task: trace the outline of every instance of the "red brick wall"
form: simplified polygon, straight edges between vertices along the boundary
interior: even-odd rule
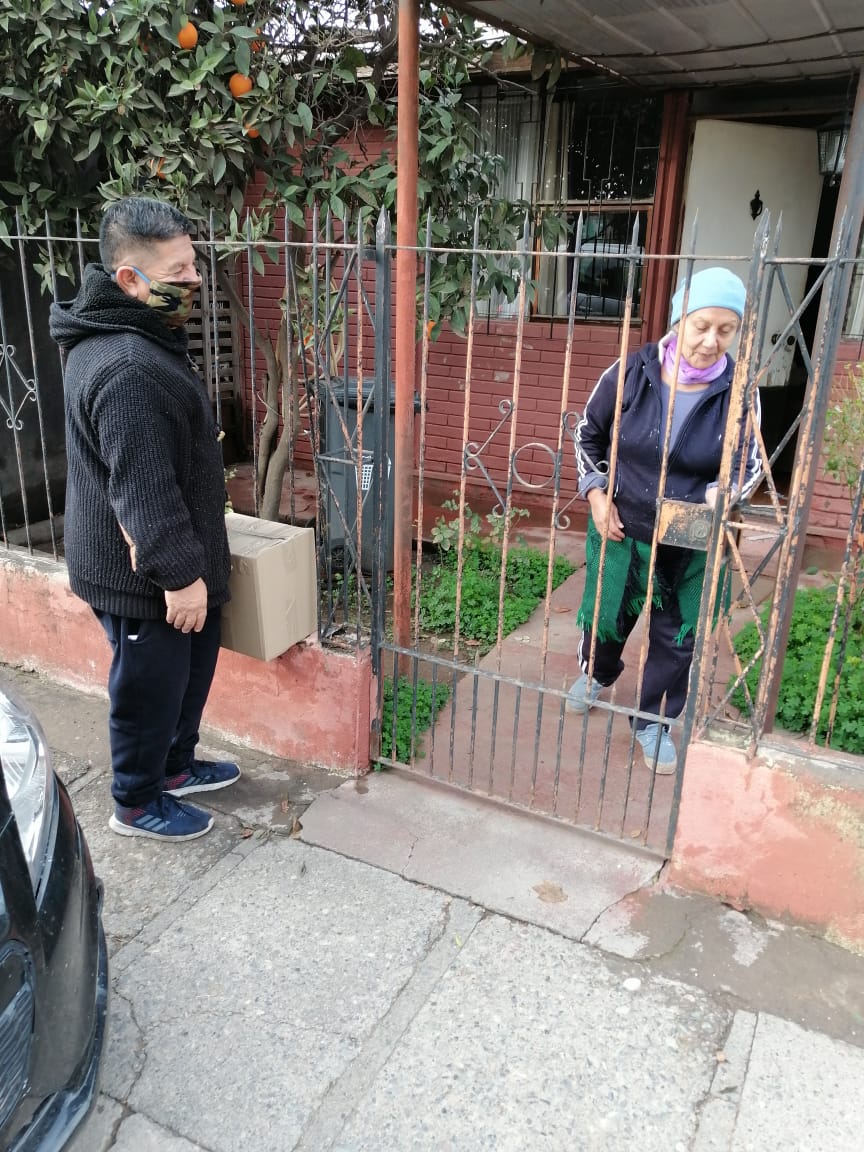
[[[522,353],[516,440],[520,476],[538,489],[515,488],[514,503],[525,506],[548,505],[551,498],[551,462],[545,451],[523,447],[535,442],[556,447],[560,420],[566,325],[531,319],[526,323]],[[427,489],[433,501],[447,498],[459,481],[465,400],[466,342],[445,327],[440,339],[429,349],[425,469]],[[501,419],[498,403],[512,399],[516,357],[516,320],[478,322],[472,362],[469,439],[482,444]],[[622,335],[619,324],[596,322],[576,324],[566,409],[580,412],[599,374],[617,358]],[[831,547],[840,547],[848,529],[850,510],[846,489],[823,474],[817,480],[807,534]],[[678,189],[686,156],[686,108],[673,100],[666,109],[665,145],[662,151],[657,190]],[[280,298],[284,289],[284,269],[268,263],[266,278],[255,277],[254,300],[256,320],[274,335],[281,320]],[[510,422],[500,427],[482,457],[496,485],[506,484]],[[674,252],[679,221],[657,210],[650,245],[652,252]],[[392,145],[380,130],[353,141],[350,148],[360,162],[374,158]],[[631,329],[630,348],[659,335],[658,317],[665,316],[665,305],[653,307],[645,324]],[[571,439],[566,438],[560,491],[563,504],[575,495],[575,471]],[[364,323],[363,372],[374,372],[374,335],[370,324]],[[252,389],[248,343],[244,351],[246,428],[251,428]],[[479,507],[490,494],[489,486],[477,471],[469,473],[469,486]],[[861,345],[848,343],[841,347],[837,367],[862,360]],[[297,466],[311,470],[312,462],[308,436],[302,437],[297,450]],[[265,383],[264,361],[256,356],[256,390],[260,393]],[[584,520],[584,505],[577,501],[573,509],[578,522]],[[348,372],[356,376],[356,349],[352,349]],[[360,312],[353,289],[349,306],[355,316]],[[254,203],[260,193],[258,184],[250,189],[249,203]],[[836,387],[841,387],[846,372],[838,370]],[[367,291],[374,292],[371,279],[366,280]],[[259,401],[257,420],[265,413]]]
[[[820,465],[820,473],[816,480],[808,525],[808,537],[819,539],[829,548],[841,549],[848,533],[851,514],[851,504],[848,490],[845,485],[830,478],[824,471],[824,457]],[[838,354],[831,399],[834,404],[848,391],[848,367],[864,361],[864,352],[861,342],[848,341],[841,344]]]
[[[552,494],[552,460],[542,449],[529,447],[534,442],[556,449],[561,421],[567,327],[532,319],[525,326],[521,359],[517,365],[516,321],[498,321],[475,333],[468,410],[469,439],[481,445],[502,420],[499,402],[513,399],[517,366],[519,373],[519,394],[515,412],[517,465],[520,476],[531,484],[547,485],[535,492],[518,485],[513,494],[517,506],[549,501]],[[454,487],[458,482],[461,464],[462,433],[466,407],[465,371],[467,343],[447,329],[430,349],[427,392],[426,469],[429,480]],[[599,375],[617,358],[621,331],[616,324],[579,324],[575,331],[565,411],[580,412]],[[496,484],[506,485],[512,417],[500,427],[481,457]],[[560,492],[564,503],[577,492],[572,439],[565,437]],[[632,330],[631,349],[639,343],[639,329]],[[475,483],[481,493],[488,485],[479,475]]]

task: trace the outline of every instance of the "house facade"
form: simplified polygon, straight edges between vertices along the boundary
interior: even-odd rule
[[[520,505],[542,507],[550,502],[548,450],[557,444],[564,386],[568,411],[580,412],[600,373],[617,358],[621,345],[629,253],[638,252],[629,338],[630,348],[665,334],[671,296],[691,254],[696,269],[707,262],[725,264],[746,279],[756,228],[770,216],[773,237],[780,223],[777,257],[784,261],[785,289],[777,279],[760,305],[764,356],[776,344],[793,308],[802,303],[829,252],[839,202],[841,161],[819,155],[826,124],[848,125],[858,86],[849,58],[838,56],[827,75],[773,77],[774,65],[703,77],[652,76],[651,82],[586,67],[566,67],[555,84],[510,72],[505,83],[480,83],[466,97],[476,109],[484,147],[504,158],[501,197],[530,203],[533,224],[532,293],[517,351],[518,303],[501,296],[478,306],[470,352],[470,441],[484,446],[484,464],[493,480],[505,484],[512,449],[508,438],[494,433],[518,372],[519,390]],[[467,341],[444,324],[428,352],[423,470],[429,507],[449,498],[462,464]],[[772,471],[782,496],[787,494],[794,458],[795,434],[788,436],[804,397],[808,373],[795,333],[787,333],[760,385],[764,446],[771,453],[786,440]],[[817,482],[807,524],[812,545],[830,550],[841,547],[848,528],[849,502],[847,490],[823,472]],[[864,360],[864,277],[859,268],[853,276],[836,363],[838,389],[844,386],[847,366]],[[565,380],[576,224],[582,218],[574,333]],[[279,325],[281,283],[258,291],[258,314]],[[565,504],[575,497],[575,466],[565,446],[559,491]],[[818,292],[801,316],[801,334],[810,350],[817,332]],[[565,225],[567,234],[550,249],[544,241],[544,221],[552,216]],[[363,143],[366,157],[395,144],[377,133]],[[491,495],[480,475],[468,480],[479,506]],[[585,506],[572,502],[573,524],[582,525]],[[372,370],[370,337],[365,360]]]

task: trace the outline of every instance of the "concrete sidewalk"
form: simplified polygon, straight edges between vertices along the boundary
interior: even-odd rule
[[[73,1146],[75,1152],[412,1152],[416,1150],[603,1150],[607,1152],[858,1152],[864,1117],[864,960],[804,933],[664,888],[654,856],[392,774],[348,781],[205,740],[205,748],[236,753],[245,775],[236,787],[211,797],[217,828],[204,839],[175,847],[116,837],[106,829],[110,805],[105,702],[5,669],[3,675],[39,712],[106,888],[105,921],[112,957],[111,1017],[98,1105]]]

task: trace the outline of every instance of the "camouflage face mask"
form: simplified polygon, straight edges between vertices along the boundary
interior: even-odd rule
[[[163,318],[170,327],[180,327],[187,321],[192,309],[195,295],[200,286],[200,282],[164,282],[150,279],[137,268],[132,266],[134,271],[148,284],[150,291],[146,302],[148,306],[162,313]]]

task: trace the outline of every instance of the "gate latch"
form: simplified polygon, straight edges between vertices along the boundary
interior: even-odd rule
[[[698,504],[682,501],[663,499],[660,504],[660,510],[658,530],[658,543],[695,550],[707,551],[713,519],[713,511],[705,504]]]

